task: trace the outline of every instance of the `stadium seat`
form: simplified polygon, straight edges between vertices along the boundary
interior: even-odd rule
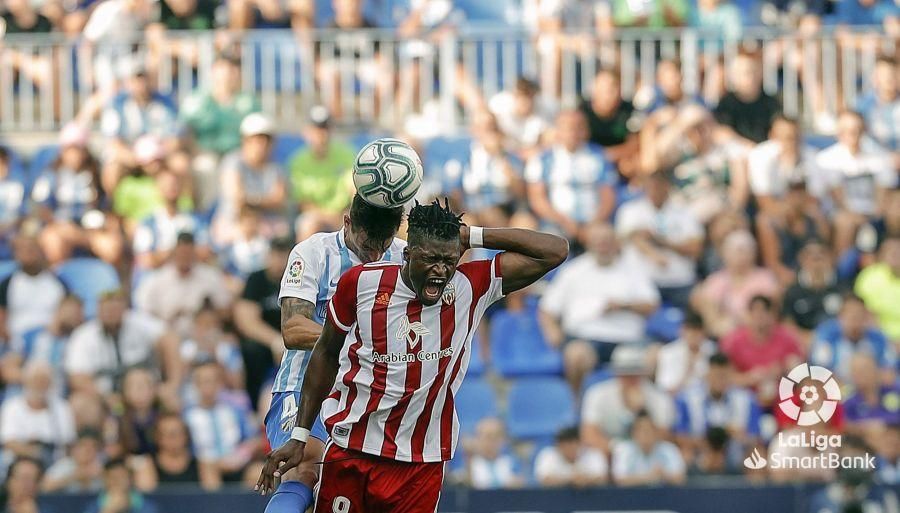
[[[517,379],[511,387],[508,398],[508,410],[506,420],[509,435],[514,439],[540,442],[550,440],[561,428],[576,424],[575,402],[569,387],[562,378],[546,377],[530,377]]]
[[[475,377],[467,377],[462,384],[454,397],[454,402],[460,424],[461,435],[466,436],[472,435],[478,422],[482,419],[497,416],[498,412],[496,397],[494,390],[487,380]]]
[[[646,335],[652,339],[664,342],[670,342],[678,338],[681,326],[684,319],[684,313],[677,307],[662,305],[659,309],[648,317],[646,324]]]
[[[592,386],[612,378],[613,376],[612,372],[607,368],[601,368],[594,371],[585,378],[582,384],[581,392],[583,397],[585,392]]]
[[[79,297],[84,302],[84,313],[87,318],[91,318],[95,315],[99,296],[104,292],[120,288],[120,283],[118,275],[115,269],[107,263],[95,258],[75,258],[62,263],[56,270],[57,274],[64,284],[68,287],[69,291]]]
[[[46,169],[51,165],[58,156],[61,148],[55,144],[40,147],[31,157],[29,164],[29,174],[32,181],[33,181]]]
[[[833,136],[823,135],[808,135],[804,138],[804,142],[817,150],[821,150],[830,146],[836,142],[836,140]]]
[[[305,147],[306,143],[304,139],[299,135],[293,134],[280,134],[276,136],[271,156],[272,160],[284,166],[288,165],[291,158],[295,152]]]
[[[12,274],[18,266],[17,262],[13,260],[5,260],[0,262],[0,281],[5,280],[8,276]]]
[[[390,136],[390,134],[382,133],[362,132],[358,132],[349,137],[347,141],[354,149],[355,151],[359,151],[362,147],[376,139]]]
[[[509,377],[529,375],[557,375],[562,373],[562,358],[560,352],[550,347],[545,340],[539,325],[536,312],[530,309],[514,312],[506,310],[497,312],[492,318],[490,327],[491,353],[494,367],[502,376]]]

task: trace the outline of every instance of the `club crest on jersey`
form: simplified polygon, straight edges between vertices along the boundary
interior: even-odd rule
[[[288,270],[288,276],[287,283],[292,284],[298,284],[301,282],[304,268],[302,260],[298,259],[290,263]]]
[[[449,305],[453,304],[456,298],[456,291],[454,285],[448,282],[444,289],[442,296],[442,300],[444,304]]]
[[[431,332],[423,323],[416,321],[410,323],[408,317],[405,316],[400,319],[400,325],[396,334],[397,340],[402,340],[405,338],[410,349],[416,347],[419,343],[422,336],[431,334]]]

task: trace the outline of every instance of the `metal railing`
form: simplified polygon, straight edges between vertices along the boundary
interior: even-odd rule
[[[593,75],[602,65],[620,70],[622,94],[627,97],[653,82],[657,63],[664,58],[678,58],[682,63],[685,91],[714,103],[725,88],[720,70],[744,47],[756,49],[762,57],[765,91],[782,96],[785,111],[812,123],[818,115],[833,115],[844,107],[851,107],[869,86],[878,53],[894,54],[897,41],[868,30],[843,36],[827,30],[813,37],[749,28],[738,41],[692,30],[622,30],[602,41],[588,34],[576,38],[577,45],[557,45],[553,36],[536,36],[516,29],[470,30],[433,41],[400,40],[389,31],[340,32],[324,30],[300,36],[289,31],[249,31],[239,34],[204,32],[169,33],[163,42],[141,39],[130,45],[98,47],[57,37],[8,36],[0,53],[0,132],[54,131],[88,106],[104,101],[114,91],[116,66],[122,59],[145,58],[159,89],[179,101],[196,89],[209,87],[211,66],[216,54],[226,48],[240,55],[244,89],[257,93],[264,110],[290,129],[312,104],[324,102],[338,112],[340,120],[349,124],[395,127],[411,112],[422,111],[425,105],[438,112],[443,126],[451,129],[465,122],[466,110],[458,107],[464,83],[469,96],[476,90],[486,97],[511,86],[520,75],[539,80],[544,95],[564,106],[590,94]]]

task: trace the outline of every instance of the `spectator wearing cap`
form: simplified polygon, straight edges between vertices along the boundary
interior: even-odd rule
[[[631,101],[622,98],[620,79],[618,69],[601,69],[596,75],[593,81],[590,98],[582,100],[578,109],[584,114],[587,125],[586,140],[604,148],[606,157],[626,176],[631,176],[634,166],[629,167],[628,159],[635,154],[638,148],[637,125],[635,117],[635,107]]]
[[[859,262],[860,266],[868,266],[876,261],[877,254],[885,240],[894,237],[900,237],[900,189],[895,189],[886,192],[883,215],[862,225],[856,235],[855,248],[860,254]]]
[[[655,173],[643,179],[644,197],[634,200],[623,205],[616,217],[616,232],[621,239],[629,241],[648,267],[651,275],[660,292],[662,302],[683,308],[688,305],[690,291],[696,280],[695,267],[703,249],[704,232],[702,225],[692,213],[670,199],[670,184],[668,176],[663,173]]]
[[[544,448],[537,455],[534,465],[534,471],[535,477],[540,485],[546,487],[586,487],[606,484],[608,480],[608,464],[605,455],[597,449],[583,445],[580,440],[578,427],[571,427],[560,430],[555,437],[555,444]]]
[[[562,232],[570,240],[576,240],[585,224],[596,221],[605,221],[611,217],[616,205],[616,195],[614,187],[618,179],[614,168],[607,159],[607,153],[597,145],[588,142],[588,128],[584,114],[573,109],[559,114],[556,121],[555,144],[529,161],[525,174],[528,201],[536,215],[552,228]]]
[[[811,332],[827,320],[836,316],[841,308],[843,291],[847,286],[839,280],[834,268],[829,249],[822,240],[811,239],[800,248],[797,258],[799,269],[793,283],[787,288],[782,303],[782,313],[788,323],[798,330],[802,341],[808,341]]]
[[[546,339],[551,345],[563,348],[565,374],[575,392],[580,391],[582,379],[598,364],[608,362],[613,349],[623,345],[639,345],[645,340],[645,319],[659,307],[659,292],[651,279],[633,253],[620,250],[613,228],[605,224],[598,223],[588,226],[585,235],[587,252],[563,265],[545,292],[539,304],[539,318]]]
[[[521,488],[525,483],[523,472],[519,460],[510,449],[505,427],[502,421],[496,418],[487,418],[481,420],[476,427],[475,437],[472,442],[471,453],[469,460],[469,474],[470,486],[476,489],[488,489]]]
[[[884,241],[880,250],[880,258],[878,262],[869,266],[860,273],[855,283],[854,290],[865,302],[868,309],[872,312],[887,336],[894,341],[900,340],[900,308],[896,308],[900,303],[900,237],[891,236]]]
[[[296,224],[297,240],[304,240],[315,232],[336,230],[342,225],[342,213],[349,207],[353,192],[352,180],[350,172],[355,160],[355,151],[346,143],[335,138],[332,133],[330,114],[324,106],[314,106],[309,113],[309,122],[304,131],[304,137],[308,145],[298,150],[291,158],[289,164],[289,175],[292,199],[298,205],[300,213]]]
[[[756,295],[775,296],[780,292],[778,281],[770,270],[756,266],[757,246],[753,236],[745,230],[738,230],[731,233],[725,237],[721,245],[721,256],[724,267],[709,276],[695,288],[691,300],[692,305],[702,316],[707,330],[714,336],[721,336],[729,332],[742,322],[748,310],[750,299]]]
[[[611,367],[614,378],[594,384],[586,390],[582,404],[580,429],[583,441],[588,445],[608,453],[614,442],[628,438],[630,428],[639,413],[646,409],[655,424],[666,432],[671,428],[675,420],[674,403],[669,395],[652,383],[649,378],[651,373],[647,361],[648,355],[641,348],[630,346],[622,346],[613,351]]]
[[[235,237],[236,227],[236,220],[241,208],[246,205],[259,209],[263,216],[264,233],[268,236],[286,233],[288,229],[284,220],[284,207],[286,196],[285,172],[279,164],[271,160],[275,128],[270,118],[258,113],[254,113],[245,117],[240,126],[242,138],[240,149],[227,155],[222,161],[219,168],[219,174],[221,181],[221,195],[214,222],[213,233],[214,242],[221,245],[227,244]]]
[[[255,401],[259,396],[265,377],[271,373],[275,363],[275,356],[280,356],[284,349],[284,343],[281,333],[281,312],[279,300],[280,284],[293,244],[289,238],[277,238],[272,240],[265,263],[265,267],[248,275],[241,297],[234,304],[234,322],[241,339],[240,344],[246,369],[248,395]]]
[[[726,449],[728,467],[738,468],[745,455],[745,450],[760,440],[760,417],[762,412],[752,392],[734,384],[732,366],[727,356],[717,352],[708,358],[708,372],[705,380],[701,384],[685,388],[676,398],[677,418],[674,431],[679,445],[689,462],[693,462],[699,456],[709,430],[715,428],[725,429],[728,434],[729,445]]]
[[[50,264],[56,264],[69,258],[76,249],[85,249],[116,266],[121,258],[124,244],[119,224],[114,218],[103,215],[100,211],[108,207],[106,193],[102,187],[100,172],[100,164],[87,147],[89,132],[86,127],[70,122],[62,129],[59,139],[60,149],[58,157],[36,177],[31,195],[38,218],[42,221],[41,244]]]
[[[872,79],[872,90],[860,99],[856,109],[863,117],[873,139],[886,149],[895,153],[900,152],[900,130],[897,126],[897,121],[900,117],[900,87],[898,87],[898,66],[896,60],[889,56],[881,55],[876,61]]]
[[[39,460],[28,457],[18,457],[9,466],[3,488],[5,492],[3,497],[2,510],[11,513],[46,513],[54,511],[38,502],[39,485],[44,475],[44,466]]]
[[[655,382],[659,387],[670,393],[676,393],[702,383],[707,374],[709,357],[715,352],[715,343],[707,338],[704,329],[702,317],[692,310],[688,310],[681,325],[679,338],[661,347],[657,353]]]
[[[736,371],[732,382],[738,385],[755,389],[761,403],[768,404],[773,400],[778,380],[805,357],[798,341],[791,331],[779,322],[779,316],[772,299],[763,295],[756,295],[749,301],[747,317],[741,325],[723,337],[720,342],[721,351],[728,356]]]
[[[144,278],[135,293],[135,307],[164,321],[169,327],[182,336],[189,336],[194,316],[206,303],[223,313],[230,307],[232,300],[231,293],[224,287],[225,277],[219,269],[213,266],[199,261],[196,244],[193,235],[186,233],[179,234],[168,263]]]
[[[20,337],[30,330],[48,325],[66,293],[66,287],[48,267],[46,259],[36,236],[25,232],[18,234],[13,243],[14,255],[18,268],[0,283],[0,339],[10,340]]]
[[[139,493],[134,487],[132,472],[126,460],[117,458],[107,461],[104,466],[103,477],[104,486],[98,497],[88,505],[84,513],[157,513],[158,509],[152,501]]]
[[[673,443],[665,440],[665,431],[660,428],[648,411],[642,410],[635,415],[629,429],[630,438],[617,444],[612,451],[612,475],[617,486],[675,485],[683,484],[686,478],[687,466],[677,446]]]
[[[775,98],[765,93],[762,86],[762,73],[760,60],[757,55],[747,52],[741,52],[733,59],[729,70],[731,89],[719,101],[714,112],[715,118],[720,125],[718,132],[722,136],[734,139],[748,146],[764,142],[770,132],[773,120],[782,109],[780,102]]]
[[[884,382],[881,378],[882,374],[878,363],[873,356],[864,352],[858,352],[849,357],[850,382],[854,394],[843,401],[843,409],[847,433],[860,436],[875,446],[880,445],[880,438],[884,436],[889,426],[900,424],[900,389],[895,382]]]
[[[835,229],[834,244],[835,255],[841,255],[852,246],[854,236],[861,225],[881,213],[885,192],[897,185],[897,173],[891,155],[867,134],[864,118],[854,111],[844,111],[839,115],[837,129],[837,142],[819,152],[815,162],[823,175],[836,207],[834,222]]]
[[[103,485],[102,477],[103,471],[103,447],[101,433],[93,430],[83,430],[78,432],[76,439],[69,447],[67,456],[56,461],[48,468],[41,488],[43,492],[50,493],[58,492],[73,493],[94,493],[99,491]]]
[[[98,304],[97,317],[84,324],[73,332],[66,354],[66,369],[69,374],[69,384],[72,390],[92,394],[97,392],[106,393],[121,390],[122,378],[129,367],[140,365],[152,365],[156,361],[161,361],[168,380],[177,383],[177,341],[167,331],[164,323],[143,312],[128,309],[126,297],[122,291],[111,291],[102,295]]]
[[[511,90],[503,91],[490,98],[487,107],[496,118],[497,124],[511,146],[520,158],[527,159],[537,154],[545,133],[552,125],[552,119],[553,115],[551,107],[544,102],[539,95],[539,87],[537,83],[524,77],[520,77]]]

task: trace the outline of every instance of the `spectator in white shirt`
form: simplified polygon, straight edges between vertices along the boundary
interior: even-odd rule
[[[483,489],[519,488],[524,485],[524,480],[518,460],[510,450],[504,426],[501,420],[494,418],[487,418],[480,421],[476,427],[476,434],[472,444],[472,454],[469,461],[470,483],[473,488]]]
[[[642,410],[635,417],[630,429],[631,439],[620,443],[615,446],[612,457],[612,473],[617,486],[661,485],[665,484],[676,485],[683,484],[686,478],[686,465],[679,450],[675,444],[665,440],[648,412]]]
[[[885,191],[897,185],[897,172],[891,155],[866,134],[865,122],[860,114],[852,111],[844,111],[838,118],[837,143],[819,152],[816,159],[817,166],[824,173],[837,210],[834,220],[835,230],[834,244],[835,254],[840,255],[851,247],[857,230],[868,219],[880,213]]]
[[[84,430],[79,432],[77,438],[70,447],[68,456],[55,462],[47,471],[42,488],[44,492],[57,492],[61,491],[71,493],[97,492],[102,488],[103,460],[103,447],[101,434],[93,430]]]
[[[616,349],[613,355],[611,367],[615,377],[592,386],[585,392],[581,415],[581,433],[583,441],[588,445],[608,453],[613,441],[627,439],[629,426],[634,422],[637,414],[643,410],[648,411],[656,425],[665,430],[669,430],[675,421],[675,408],[671,397],[656,386],[648,379],[650,375],[646,352],[640,348],[631,346],[623,346]]]
[[[151,364],[158,360],[162,361],[167,380],[174,384],[180,382],[177,348],[177,340],[167,332],[164,323],[144,313],[128,309],[123,291],[112,291],[102,295],[99,301],[97,317],[76,329],[71,338],[66,355],[66,368],[71,388],[76,391],[108,393],[120,389],[122,376],[129,367]]]
[[[667,344],[660,348],[657,354],[656,373],[656,385],[670,393],[676,393],[688,387],[702,383],[708,371],[708,360],[715,352],[715,343],[708,339],[705,334],[702,317],[696,312],[690,310],[686,313],[680,329],[680,337],[676,340]]]
[[[183,337],[190,336],[194,315],[206,304],[210,304],[224,314],[231,304],[231,294],[225,286],[226,280],[224,274],[218,269],[212,266],[198,261],[197,251],[193,234],[183,233],[179,235],[169,263],[145,278],[140,285],[136,293],[135,301],[137,309],[150,314],[166,322],[169,327]]]
[[[51,462],[55,452],[61,450],[75,438],[74,420],[71,409],[66,401],[51,392],[53,385],[53,369],[47,364],[40,361],[28,365],[24,371],[22,394],[5,398],[0,411],[0,439],[5,449],[18,456],[36,457]]]
[[[688,210],[670,199],[670,182],[666,173],[658,172],[645,178],[643,188],[646,196],[624,204],[616,216],[616,230],[619,237],[630,242],[647,265],[654,281],[659,288],[662,302],[683,308],[688,305],[690,291],[696,280],[695,268],[703,249],[704,232],[699,220]]]
[[[521,158],[525,159],[534,155],[541,141],[543,135],[551,125],[553,111],[541,102],[538,84],[521,76],[516,82],[512,90],[500,92],[491,98],[488,103],[488,108],[496,117],[500,128],[513,144],[513,148]]]
[[[786,195],[790,182],[806,181],[810,191],[815,197],[820,197],[826,192],[823,178],[816,170],[815,165],[816,151],[814,147],[804,143],[799,125],[795,119],[780,115],[773,120],[768,140],[757,145],[748,153],[748,176],[750,189],[761,211],[770,214],[777,214],[780,200]]]
[[[606,458],[602,452],[594,448],[584,446],[580,440],[578,428],[574,427],[562,429],[557,435],[555,445],[546,447],[539,452],[536,458],[534,466],[535,477],[542,486],[550,487],[565,486],[583,487],[601,485],[606,483],[608,479],[608,466]]]
[[[633,253],[620,251],[613,228],[609,224],[597,223],[588,226],[585,232],[586,253],[564,264],[545,292],[539,307],[539,318],[546,338],[551,345],[558,347],[567,342],[563,351],[566,376],[575,391],[579,391],[584,376],[599,363],[608,361],[614,348],[621,344],[638,344],[644,341],[646,317],[659,307],[659,292]]]
[[[30,234],[20,234],[13,242],[14,256],[19,268],[0,282],[0,340],[10,340],[20,337],[32,329],[47,326],[53,317],[60,302],[66,294],[66,288],[56,275],[48,269],[46,260],[37,238]]]

